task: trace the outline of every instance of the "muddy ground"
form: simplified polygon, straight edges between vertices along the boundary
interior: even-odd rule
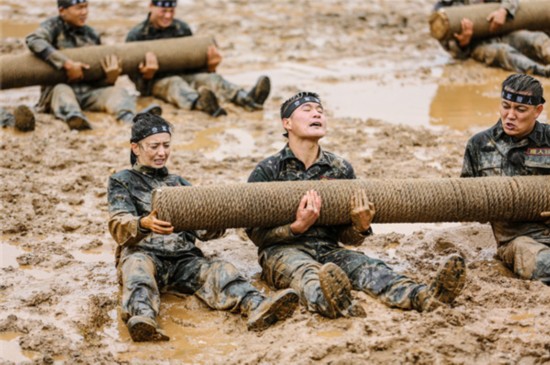
[[[113,257],[114,243],[107,230],[106,184],[109,174],[129,167],[129,126],[117,123],[111,115],[87,113],[94,125],[93,131],[77,133],[49,115],[37,114],[36,131],[24,134],[8,128],[0,130],[0,235],[2,255],[0,295],[0,363],[109,364],[113,363],[338,364],[364,363],[473,364],[550,364],[550,288],[538,282],[521,281],[494,259],[495,243],[488,224],[374,225],[375,234],[357,249],[379,258],[418,281],[429,282],[443,258],[454,252],[467,259],[468,275],[466,289],[453,306],[423,314],[389,308],[363,293],[354,293],[367,312],[367,318],[329,320],[300,309],[288,320],[258,334],[247,332],[245,319],[235,314],[212,311],[194,297],[164,296],[159,321],[172,340],[166,343],[133,344],[117,309],[119,291]],[[165,117],[176,125],[170,169],[197,185],[243,182],[257,162],[281,149],[285,142],[277,115],[280,103],[296,91],[306,89],[320,92],[329,114],[329,134],[322,146],[347,158],[354,165],[358,178],[458,177],[464,148],[469,135],[496,122],[499,84],[509,73],[484,67],[473,62],[454,63],[428,34],[427,20],[432,0],[312,1],[221,0],[187,1],[180,1],[178,15],[189,23],[196,33],[215,35],[225,58],[218,71],[248,89],[260,74],[270,74],[274,88],[263,111],[250,113],[228,104],[229,116],[214,119],[197,112],[184,112],[162,102]],[[5,0],[0,4],[2,31],[1,54],[25,52],[23,37],[43,19],[56,13],[54,1],[34,0],[27,1]],[[92,1],[89,20],[101,33],[105,43],[122,42],[129,27],[146,15],[146,0]],[[207,255],[230,260],[262,290],[269,291],[260,280],[255,247],[235,229],[223,239],[197,244]],[[0,91],[0,104],[10,109],[18,104],[35,105],[39,92],[38,87]],[[125,76],[118,81],[133,89]],[[142,106],[153,100],[139,99]]]

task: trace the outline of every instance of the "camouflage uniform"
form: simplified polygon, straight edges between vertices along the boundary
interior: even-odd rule
[[[497,36],[487,39],[474,39],[463,49],[455,38],[441,41],[441,45],[456,59],[465,59],[471,56],[475,60],[490,66],[499,67],[507,70],[519,72],[531,72],[537,75],[550,77],[550,68],[543,66],[550,64],[550,39],[546,33],[538,31],[519,30],[501,36]],[[508,11],[508,18],[513,18],[519,6],[519,0],[441,0],[436,4],[435,9],[448,6],[456,6],[480,3],[499,3]]]
[[[235,99],[238,93],[242,88],[226,80],[220,75],[216,73],[210,73],[205,70],[195,70],[187,73],[178,73],[162,72],[156,73],[152,80],[144,80],[139,72],[130,76],[141,95],[146,96],[152,95],[176,106],[183,109],[191,110],[199,96],[197,89],[201,86],[205,86],[223,100],[231,101]],[[126,42],[142,41],[174,38],[192,36],[192,32],[189,26],[185,22],[175,19],[171,25],[164,29],[156,29],[149,22],[149,15],[146,20],[134,27],[127,35]]]
[[[74,116],[83,117],[81,106],[84,110],[107,112],[118,117],[128,112],[135,114],[136,104],[135,97],[130,95],[123,87],[107,85],[104,81],[91,83],[82,83],[60,84],[53,86],[42,86],[40,99],[38,105],[38,111],[51,112],[57,117],[65,121]],[[64,22],[60,16],[55,16],[44,21],[37,30],[26,37],[26,43],[31,52],[60,71],[68,58],[58,50],[89,46],[101,44],[100,37],[93,28],[86,25],[79,28],[73,27]]]
[[[466,148],[461,176],[466,177],[531,175],[550,175],[550,125],[536,122],[534,129],[527,137],[517,140],[509,136],[504,131],[500,119],[497,124],[485,131],[479,133],[470,139]],[[526,279],[541,279],[550,285],[550,221],[544,222],[491,222],[492,228],[498,245],[497,254],[499,258],[519,276]]]
[[[165,235],[157,234],[142,230],[139,226],[139,219],[150,214],[152,190],[164,186],[190,186],[189,182],[178,176],[168,173],[167,168],[157,169],[141,166],[137,162],[131,170],[124,170],[113,175],[109,179],[108,194],[110,218],[109,227],[111,234],[118,244],[116,251],[116,260],[123,288],[122,295],[122,305],[123,319],[127,320],[133,316],[145,316],[154,319],[158,313],[160,304],[159,291],[198,295],[210,308],[246,313],[263,300],[264,296],[242,276],[232,264],[222,261],[205,258],[201,250],[195,246],[195,239],[208,239],[217,238],[222,232],[209,233],[205,231],[187,231]]]
[[[318,271],[323,264],[331,262],[341,267],[350,279],[353,289],[363,291],[372,296],[378,297],[389,306],[401,308],[422,310],[422,304],[427,294],[427,287],[395,272],[382,261],[368,256],[360,252],[347,249],[339,245],[339,241],[345,244],[358,245],[362,243],[365,236],[372,234],[371,229],[361,234],[350,225],[334,226],[314,226],[300,236],[291,233],[290,224],[272,228],[248,228],[247,233],[250,238],[259,248],[259,262],[263,270],[262,275],[269,285],[276,288],[285,288],[290,287],[300,293],[301,299],[310,311],[323,313],[327,313],[327,302],[321,291],[318,275]],[[283,150],[259,163],[249,178],[248,182],[342,179],[355,179],[355,173],[349,162],[333,154],[321,149],[319,159],[306,171],[304,164],[298,160],[287,144]]]

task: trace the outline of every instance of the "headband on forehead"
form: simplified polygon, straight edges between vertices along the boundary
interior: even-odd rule
[[[78,4],[85,3],[88,1],[86,0],[58,0],[57,3],[59,8],[67,8]]]
[[[289,118],[292,114],[299,106],[309,102],[313,102],[322,105],[320,99],[316,97],[312,96],[304,96],[289,104],[281,113],[281,117],[282,119],[287,118]]]
[[[503,99],[513,102],[523,104],[532,105],[536,106],[545,103],[545,99],[541,96],[524,95],[505,90],[503,88],[501,95]]]
[[[177,0],[152,0],[151,3],[153,5],[159,7],[176,7],[177,5]]]
[[[129,142],[136,143],[152,135],[160,133],[167,133],[171,134],[171,130],[168,124],[159,124],[157,125],[156,125],[146,129],[142,129],[138,131],[132,131],[132,136]]]

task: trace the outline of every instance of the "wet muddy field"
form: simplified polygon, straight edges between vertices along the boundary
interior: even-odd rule
[[[78,133],[50,115],[37,113],[36,131],[24,133],[8,128],[0,129],[0,253],[0,364],[54,364],[171,364],[299,364],[406,363],[429,364],[549,364],[550,356],[550,288],[537,282],[518,280],[494,258],[496,245],[489,226],[483,223],[405,224],[374,225],[375,234],[357,249],[385,261],[418,281],[430,282],[441,260],[456,252],[466,257],[469,272],[465,291],[452,307],[423,314],[389,308],[363,293],[354,293],[368,314],[366,318],[328,320],[300,309],[289,319],[259,334],[246,331],[246,321],[238,315],[211,310],[195,297],[162,296],[160,323],[172,340],[165,343],[133,343],[119,315],[119,290],[114,263],[114,243],[107,230],[106,184],[110,174],[128,167],[130,127],[117,122],[110,115],[86,112],[95,129]],[[260,74],[270,75],[273,88],[264,110],[251,113],[227,104],[228,116],[214,119],[202,113],[181,111],[163,102],[164,116],[176,126],[169,169],[197,185],[244,182],[257,162],[281,149],[285,143],[277,111],[282,101],[300,89],[319,92],[329,115],[329,136],[322,141],[323,147],[350,160],[359,178],[457,177],[460,172],[464,146],[470,135],[497,122],[500,83],[509,73],[470,62],[454,63],[429,35],[427,22],[432,0],[308,1],[180,0],[177,15],[189,23],[196,34],[214,35],[225,58],[217,72],[248,89]],[[0,4],[0,52],[5,55],[26,52],[23,39],[41,21],[56,14],[55,1],[31,0],[26,2],[3,0]],[[105,44],[122,42],[130,26],[145,18],[148,2],[135,0],[110,1],[90,0],[89,23],[100,31]],[[222,239],[197,244],[209,256],[230,260],[263,291],[270,291],[260,280],[256,251],[240,230],[232,230]],[[32,107],[40,95],[38,86],[0,91],[0,106],[10,109],[21,103]],[[117,81],[134,90],[127,77]],[[548,93],[550,86],[548,78],[542,82]],[[153,99],[141,98],[141,107]],[[540,121],[548,120],[544,111]]]

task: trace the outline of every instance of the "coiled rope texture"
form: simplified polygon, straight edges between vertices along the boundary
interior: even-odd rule
[[[353,192],[359,189],[365,189],[370,200],[375,204],[376,212],[374,221],[379,223],[487,221],[534,221],[541,220],[540,212],[550,211],[550,178],[546,176],[529,176],[525,177],[499,177],[432,179],[394,179],[298,181],[181,187],[168,187],[156,190],[153,194],[153,207],[157,210],[159,219],[171,222],[176,231],[200,229],[217,229],[247,227],[271,227],[291,223],[294,219],[299,202],[307,190],[314,189],[322,196],[321,214],[317,224],[324,225],[346,224],[350,222],[350,202]]]

